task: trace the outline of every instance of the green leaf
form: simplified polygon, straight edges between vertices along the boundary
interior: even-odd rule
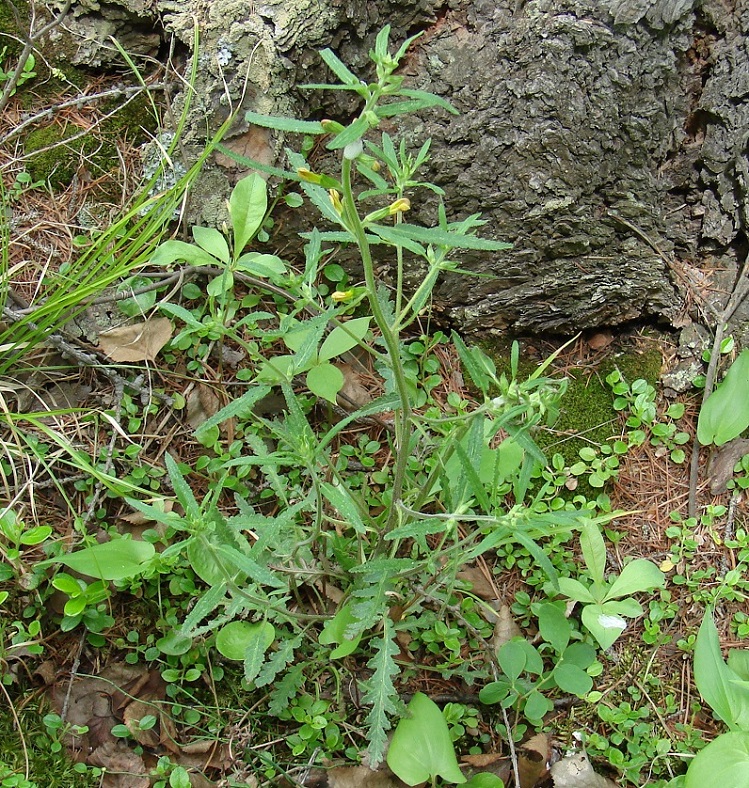
[[[198,226],[193,226],[192,233],[194,238],[199,247],[209,254],[221,261],[226,263],[230,262],[229,248],[226,240],[222,234],[214,228],[209,228]]]
[[[216,649],[229,660],[244,661],[249,650],[253,653],[259,651],[261,655],[269,648],[275,637],[275,628],[268,622],[251,623],[244,621],[233,621],[222,627],[216,635]]]
[[[316,121],[303,121],[291,118],[279,116],[269,116],[249,111],[245,115],[245,119],[251,124],[267,128],[275,129],[283,132],[319,135],[326,133],[321,124]]]
[[[497,657],[499,665],[506,676],[513,682],[517,680],[526,668],[527,658],[526,651],[519,640],[513,639],[502,645],[498,652]]]
[[[370,317],[362,317],[349,320],[333,329],[323,342],[318,354],[322,362],[341,355],[357,345],[364,337],[369,329]]]
[[[737,684],[740,678],[726,663],[723,659],[717,630],[713,621],[712,609],[708,609],[699,630],[696,642],[694,656],[694,676],[698,691],[714,712],[731,729],[749,730],[749,689]]]
[[[52,534],[53,530],[50,526],[37,526],[23,532],[19,539],[19,543],[26,546],[38,545],[44,541]]]
[[[543,640],[550,644],[558,654],[562,654],[568,645],[572,629],[569,621],[560,605],[552,602],[546,602],[541,604],[538,610],[539,631]]]
[[[361,138],[370,129],[370,124],[365,116],[360,116],[353,122],[331,140],[326,146],[330,150],[335,150],[346,147],[349,144]]]
[[[393,227],[388,228],[389,239],[401,239],[399,242],[406,246],[406,241],[445,247],[450,249],[455,248],[471,249],[489,251],[499,251],[512,248],[511,244],[506,243],[436,228],[428,228],[404,223]],[[373,231],[381,235],[381,228],[371,227]]]
[[[190,486],[187,483],[180,469],[178,464],[174,459],[171,454],[167,452],[164,457],[165,465],[176,496],[179,502],[183,508],[186,516],[196,520],[200,517],[200,508]]]
[[[235,258],[239,257],[249,241],[261,227],[267,211],[267,192],[265,180],[256,172],[239,181],[233,190],[229,200],[229,207],[232,224],[234,240],[234,254]]]
[[[150,543],[128,539],[115,539],[110,541],[88,547],[78,551],[43,562],[39,565],[50,563],[61,563],[84,575],[104,580],[121,580],[139,576],[146,568],[148,563],[155,553],[155,547]]]
[[[534,690],[529,693],[522,711],[530,721],[539,721],[549,712],[553,709],[553,705],[551,701],[546,698],[541,692]]]
[[[179,240],[167,240],[159,246],[151,256],[149,262],[153,265],[169,265],[174,262],[180,260],[184,261],[191,265],[200,266],[213,266],[217,265],[217,259],[199,247]]]
[[[306,381],[308,389],[315,395],[332,403],[335,404],[337,395],[343,387],[345,381],[343,374],[338,368],[326,361],[312,367],[307,374]]]
[[[393,773],[409,786],[413,786],[429,781],[433,783],[438,776],[448,783],[462,784],[467,781],[460,770],[446,720],[439,707],[421,692],[415,694],[407,708],[408,716],[401,719],[393,735],[387,755],[387,763]]]
[[[353,639],[346,638],[345,633],[350,626],[359,622],[353,614],[349,603],[339,608],[334,617],[326,621],[318,639],[321,644],[328,645],[337,644],[337,647],[330,652],[330,658],[337,659],[347,656],[354,652],[358,646],[363,633],[359,632]]]
[[[645,559],[637,559],[624,566],[620,575],[613,581],[604,599],[608,600],[628,596],[632,594],[651,590],[657,587],[665,587],[665,575],[656,565]]]
[[[371,678],[365,684],[364,703],[372,704],[372,708],[366,718],[369,743],[368,751],[370,768],[375,769],[382,762],[387,744],[387,731],[391,726],[389,716],[396,713],[394,702],[397,697],[397,692],[393,683],[393,677],[400,671],[393,658],[400,650],[394,641],[395,630],[389,617],[386,613],[383,618],[383,635],[372,644],[375,649],[375,654],[366,666],[373,671]]]
[[[465,784],[464,788],[505,788],[505,784],[501,778],[490,772],[481,772],[476,774],[467,782]]]
[[[749,349],[745,349],[734,362],[717,388],[707,399],[703,405],[698,419],[697,438],[702,445],[714,444],[720,446],[737,437],[749,426]]]
[[[583,558],[592,578],[593,582],[603,586],[606,560],[606,551],[605,544],[598,525],[594,522],[589,520],[583,522],[581,528],[580,542]]]
[[[185,637],[180,631],[172,630],[163,637],[156,641],[156,646],[163,654],[175,656],[179,656],[188,652],[192,646],[193,638]]]
[[[254,386],[240,397],[231,402],[201,424],[195,432],[196,437],[199,439],[205,432],[230,418],[246,416],[250,414],[255,404],[261,399],[271,392],[270,386]]]
[[[579,581],[571,578],[567,578],[561,577],[558,581],[561,594],[568,597],[572,600],[586,604],[596,602],[595,597],[591,594],[590,590]]]
[[[729,668],[740,678],[744,680],[749,680],[749,649],[729,649],[727,664]]]
[[[735,731],[720,735],[697,754],[690,764],[685,778],[685,788],[706,788],[710,786],[723,786],[727,788],[749,788],[749,731]]]
[[[319,52],[322,59],[330,69],[344,85],[352,87],[363,87],[359,80],[337,56],[331,49],[325,48]]]
[[[582,611],[581,618],[582,622],[594,637],[604,651],[611,647],[625,629],[627,625],[616,602],[609,602],[602,604],[590,604],[585,606]]]
[[[553,676],[557,685],[562,691],[582,697],[588,693],[593,687],[593,680],[587,673],[576,665],[562,661],[556,665],[553,671]]]

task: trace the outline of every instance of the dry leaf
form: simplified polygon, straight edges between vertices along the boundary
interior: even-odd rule
[[[614,341],[614,335],[609,331],[602,331],[593,334],[587,339],[587,343],[591,350],[597,351],[605,348]]]
[[[716,495],[726,491],[728,481],[732,478],[734,466],[745,454],[749,453],[749,439],[736,438],[723,445],[711,456],[708,466],[708,472],[711,494]]]
[[[595,772],[585,752],[581,752],[566,756],[551,767],[551,772],[555,788],[618,788],[614,782]]]
[[[173,330],[171,322],[166,318],[153,318],[142,322],[123,326],[101,333],[99,337],[100,347],[105,354],[114,361],[120,363],[129,362],[152,361],[171,338]]]
[[[398,788],[403,785],[389,770],[383,769],[375,771],[364,765],[332,768],[328,772],[328,782],[329,788]]]
[[[123,713],[123,721],[134,738],[139,744],[150,747],[156,747],[159,743],[159,737],[154,728],[143,730],[139,727],[140,720],[149,715],[154,715],[155,711],[153,705],[139,700],[135,700],[126,706]]]
[[[262,164],[270,165],[274,163],[275,155],[274,151],[270,144],[270,133],[268,129],[252,125],[246,131],[231,138],[222,140],[223,146],[238,155],[258,162]],[[214,152],[215,162],[220,166],[230,170],[247,169],[246,165],[239,162],[227,155],[220,152]]]
[[[518,768],[521,788],[533,788],[545,778],[548,773],[548,762],[551,756],[551,745],[547,735],[541,733],[534,736],[518,748]]]
[[[522,635],[521,631],[513,619],[510,608],[506,605],[502,605],[498,612],[498,617],[494,627],[494,631],[491,641],[491,645],[495,653],[506,643],[514,637]]]
[[[476,595],[485,600],[492,600],[497,599],[498,595],[497,590],[494,585],[487,577],[485,573],[477,566],[471,565],[463,568],[457,574],[458,579],[471,583],[472,590]]]
[[[337,363],[335,366],[343,373],[344,381],[343,386],[338,395],[337,401],[339,406],[347,411],[352,412],[371,402],[373,398],[372,395],[362,381],[362,377],[351,365],[344,363]]]
[[[194,429],[196,429],[209,418],[216,414],[220,408],[220,400],[213,387],[200,383],[191,391],[187,398],[186,405],[186,416],[188,424]]]
[[[482,769],[499,761],[507,760],[506,756],[504,756],[498,753],[481,753],[472,755],[469,754],[461,756],[461,763],[477,768]]]
[[[107,788],[148,788],[150,781],[146,774],[146,767],[143,759],[127,746],[124,741],[112,739],[96,748],[86,759],[87,764],[105,769],[105,773],[101,785]]]

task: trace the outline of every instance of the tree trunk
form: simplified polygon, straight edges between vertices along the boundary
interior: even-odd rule
[[[450,276],[437,288],[437,304],[446,320],[472,332],[574,332],[584,328],[644,321],[684,326],[705,292],[706,272],[719,268],[728,289],[745,245],[749,125],[749,9],[744,1],[734,8],[730,0],[525,0],[417,0],[410,2],[319,0],[151,0],[166,29],[189,45],[196,18],[201,32],[201,66],[193,132],[202,135],[207,114],[215,127],[233,105],[262,112],[349,120],[358,108],[345,93],[314,94],[296,88],[299,83],[331,80],[316,51],[328,45],[365,80],[369,76],[367,54],[380,27],[389,22],[394,45],[421,30],[403,72],[410,84],[446,97],[462,114],[429,111],[381,127],[417,146],[431,136],[433,154],[424,177],[442,186],[450,220],[479,212],[487,221],[483,234],[515,244],[508,253],[461,253],[461,266],[489,277]],[[229,142],[238,150],[271,163],[282,157],[283,139],[240,123]],[[216,221],[232,174],[218,164],[206,177],[203,197],[196,196],[201,221]],[[436,196],[422,189],[414,194],[409,222],[434,222]],[[313,217],[296,214],[278,225],[308,230]],[[300,242],[280,233],[277,239],[291,249]]]

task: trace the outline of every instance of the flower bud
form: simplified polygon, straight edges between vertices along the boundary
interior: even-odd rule
[[[408,198],[402,197],[392,203],[388,208],[388,212],[391,216],[396,214],[410,210],[410,201]]]
[[[298,168],[297,173],[302,180],[307,182],[317,184],[321,184],[322,176],[313,172],[306,168]]]
[[[332,204],[334,209],[339,216],[342,214],[343,210],[340,193],[334,189],[330,189],[328,193]]]

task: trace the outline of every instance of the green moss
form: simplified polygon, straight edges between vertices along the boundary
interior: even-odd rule
[[[34,700],[30,703],[13,703],[19,716],[24,743],[28,753],[29,763],[28,782],[21,781],[26,769],[21,737],[10,709],[4,698],[0,705],[0,785],[21,785],[25,788],[87,788],[100,784],[101,779],[90,770],[82,774],[76,768],[75,764],[65,753],[64,749],[49,735],[43,723],[43,716],[50,711],[39,698],[37,689],[33,687]]]
[[[50,150],[43,149],[70,139],[80,132],[80,128],[70,125],[63,128],[53,125],[34,130],[26,137],[24,145],[26,154],[39,153],[30,157],[27,168],[33,179],[47,182],[54,189],[61,189],[69,185],[81,162],[85,158],[86,166],[94,179],[120,166],[116,148],[123,139],[138,145],[148,139],[148,132],[156,131],[157,121],[153,114],[150,103],[144,94],[135,99],[93,131]],[[121,98],[102,109],[105,113],[121,105]]]
[[[30,10],[29,3],[24,0],[17,0],[12,6],[10,0],[0,0],[0,49],[6,48],[6,62],[17,58],[21,51],[23,46],[19,39],[29,31],[19,29],[18,20],[22,23],[30,18]],[[13,12],[12,8],[16,8],[16,13]]]

